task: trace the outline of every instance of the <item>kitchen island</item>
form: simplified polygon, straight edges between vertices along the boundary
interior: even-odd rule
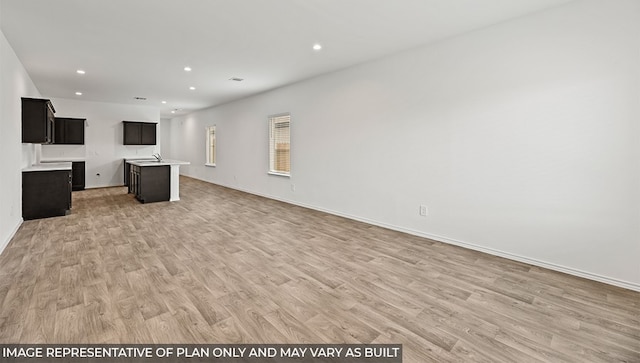
[[[179,169],[180,165],[189,165],[189,162],[176,160],[166,159],[160,161],[153,159],[125,159],[125,174],[127,169],[129,172],[126,181],[128,188],[128,192],[133,194],[140,202],[145,203],[163,201],[179,201]]]

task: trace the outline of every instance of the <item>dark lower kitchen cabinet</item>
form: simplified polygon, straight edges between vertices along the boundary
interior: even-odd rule
[[[54,132],[54,116],[55,110],[50,100],[46,99],[22,98],[22,143],[28,143],[49,144],[53,142]]]
[[[124,176],[123,174],[124,180],[124,185],[129,187],[128,193],[132,193],[131,186],[130,182],[129,182],[131,174],[131,170],[132,164],[125,159],[124,160]],[[139,159],[142,160],[147,160],[145,159]],[[131,159],[134,160],[138,160],[136,159]]]
[[[170,197],[170,166],[153,166],[143,167],[135,165],[130,165],[130,174],[128,182],[129,192],[135,195],[136,199],[143,203],[157,202],[162,201],[169,201]]]
[[[71,208],[71,185],[72,175],[71,170],[51,170],[47,171],[30,171],[22,173],[22,215],[24,220],[27,220],[57,216],[64,216]]]
[[[129,181],[131,173],[131,164],[126,161],[126,159],[125,158],[124,165],[124,177],[123,175],[124,181],[124,185],[128,187],[128,193],[132,193],[130,181]]]
[[[76,118],[66,118],[56,117],[54,124],[54,135],[53,144],[68,144],[83,145],[85,141],[85,123],[86,119]]]
[[[156,145],[156,130],[157,124],[155,123],[131,121],[123,121],[123,145]]]
[[[84,161],[79,162],[72,162],[72,191],[84,190],[85,188],[86,171],[86,166]]]

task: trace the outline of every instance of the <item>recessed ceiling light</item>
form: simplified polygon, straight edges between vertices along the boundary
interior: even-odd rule
[[[172,110],[171,113],[174,114],[176,113],[176,110]]]
[[[313,45],[313,50],[318,51],[322,49],[322,45],[317,43]]]
[[[189,72],[193,69],[192,68],[188,66],[185,66],[184,69],[184,71]]]
[[[83,70],[79,69],[75,72],[77,72],[77,74],[84,75],[86,72]]]
[[[193,86],[189,87],[190,90],[194,90],[197,89]]]
[[[82,94],[82,92],[75,92],[76,95],[81,96]]]
[[[166,101],[161,101],[162,104],[166,104],[168,102]]]

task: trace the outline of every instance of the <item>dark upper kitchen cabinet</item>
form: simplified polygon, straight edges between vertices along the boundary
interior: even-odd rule
[[[22,143],[31,143],[48,144],[53,142],[54,132],[54,116],[55,110],[49,99],[22,98]]]
[[[127,121],[123,121],[123,141],[124,145],[156,145],[156,123],[141,122]]]
[[[54,144],[73,144],[80,145],[84,144],[85,124],[86,119],[76,118],[66,118],[56,117],[54,124]]]
[[[141,144],[144,145],[156,145],[156,124],[154,123],[141,123]]]
[[[137,145],[141,144],[141,124],[137,122],[131,122],[123,121],[124,135],[123,134],[124,145]]]

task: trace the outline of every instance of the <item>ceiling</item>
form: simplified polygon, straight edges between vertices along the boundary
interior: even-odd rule
[[[160,108],[162,117],[178,115],[245,97],[466,32],[566,3],[571,0],[178,0],[0,0],[0,18],[2,31],[43,96],[152,106]],[[317,52],[311,48],[317,42],[324,48]],[[232,77],[243,78],[242,82],[230,81]],[[85,75],[76,74],[77,69],[85,70]],[[185,65],[193,68],[189,73],[184,70]]]

